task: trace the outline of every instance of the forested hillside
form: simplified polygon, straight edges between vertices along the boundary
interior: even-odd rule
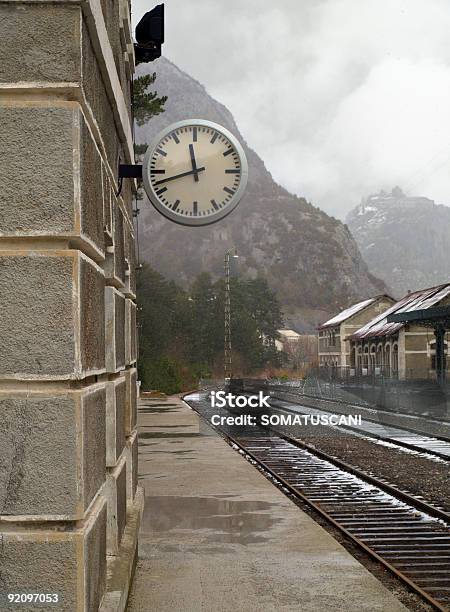
[[[138,276],[138,320],[140,355],[140,375],[144,389],[158,389],[171,394],[197,386],[199,378],[223,377],[224,331],[224,284],[223,280],[213,281],[209,273],[200,273],[186,290],[145,264]],[[263,278],[245,279],[236,277],[231,279],[231,295],[233,358],[233,374],[238,375],[248,375],[279,365],[281,356],[276,350],[274,344],[282,319],[278,300]]]

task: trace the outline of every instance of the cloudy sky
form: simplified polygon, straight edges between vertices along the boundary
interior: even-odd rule
[[[450,206],[450,5],[446,0],[166,0],[166,39],[164,55],[205,85],[209,93],[230,108],[246,141],[263,159],[276,180],[291,191],[304,196],[328,212],[342,218],[365,195],[399,184],[408,195],[424,195]],[[134,22],[155,5],[147,0],[132,0]]]

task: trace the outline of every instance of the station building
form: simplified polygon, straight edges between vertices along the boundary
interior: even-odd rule
[[[350,352],[350,372],[365,375],[381,375],[402,379],[431,379],[436,378],[438,368],[444,376],[449,369],[448,346],[450,335],[445,321],[449,318],[444,316],[450,306],[450,283],[410,293],[346,337]],[[437,367],[436,346],[437,340],[441,346],[439,368]]]
[[[375,317],[381,314],[394,303],[394,299],[387,295],[379,295],[352,305],[339,313],[318,327],[318,349],[319,367],[326,367],[337,368],[345,370],[351,366],[351,350],[350,343],[347,338]]]

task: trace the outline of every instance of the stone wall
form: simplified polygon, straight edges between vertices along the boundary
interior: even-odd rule
[[[130,84],[134,67],[129,0],[0,1],[0,188],[0,610],[8,609],[7,593],[58,593],[59,601],[55,608],[69,612],[124,609],[132,569],[143,497],[137,487],[135,252],[131,188],[118,195],[118,163],[133,163]]]

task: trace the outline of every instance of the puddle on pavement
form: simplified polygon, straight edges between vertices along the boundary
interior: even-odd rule
[[[159,544],[157,547],[159,551],[164,552],[171,552],[184,554],[188,553],[197,554],[199,553],[199,548],[194,546],[178,545],[169,545],[171,544],[163,545]],[[234,552],[234,548],[231,546],[226,547],[224,546],[219,547],[211,545],[206,546],[202,546],[201,553],[202,555],[206,554],[211,555],[228,553],[231,554]],[[154,546],[149,552],[154,554]],[[145,545],[141,545],[140,550],[144,549]]]
[[[160,536],[165,532],[172,532],[169,536],[172,541],[177,538],[173,532],[180,532],[180,537],[186,537],[186,532],[199,532],[194,535],[200,537],[202,542],[210,544],[218,543],[241,544],[262,543],[267,540],[270,529],[281,520],[268,512],[276,504],[260,501],[244,501],[225,499],[221,496],[210,497],[147,496],[145,502],[143,520],[143,527],[147,537]]]

